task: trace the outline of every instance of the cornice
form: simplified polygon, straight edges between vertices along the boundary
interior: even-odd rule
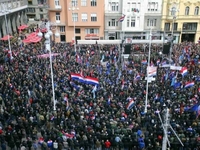
[[[186,6],[190,6],[192,3],[189,1],[185,1],[184,4]]]
[[[200,6],[200,0],[196,0],[193,4],[196,6]]]

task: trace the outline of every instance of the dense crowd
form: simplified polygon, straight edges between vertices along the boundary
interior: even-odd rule
[[[155,45],[151,48],[151,66],[157,66],[157,74],[154,81],[149,83],[148,96],[148,106],[147,113],[144,113],[146,86],[146,80],[145,80],[147,64],[142,62],[147,59],[147,55],[142,54],[135,56],[133,52],[127,60],[120,58],[120,48],[114,45],[80,45],[77,49],[76,54],[71,44],[52,43],[52,53],[58,53],[58,56],[52,56],[56,105],[56,111],[53,110],[53,106],[51,77],[49,57],[38,57],[38,55],[48,53],[43,46],[39,47],[33,44],[19,46],[16,44],[12,44],[12,60],[6,45],[2,45],[0,67],[0,141],[2,150],[11,149],[34,149],[51,150],[55,149],[64,150],[77,150],[81,149],[86,150],[116,149],[137,150],[160,150],[162,146],[163,134],[162,124],[158,115],[158,110],[164,122],[165,108],[169,108],[171,125],[185,146],[182,146],[171,129],[169,129],[168,136],[172,150],[196,150],[200,149],[200,123],[198,111],[189,111],[191,107],[199,102],[199,80],[200,74],[199,69],[199,45],[194,43],[185,42],[180,44],[174,44],[172,55],[173,64],[177,66],[187,67],[188,72],[184,77],[178,70],[171,70],[163,65],[169,63],[168,59],[159,53],[163,49]],[[71,73],[75,73],[99,79],[99,85],[95,86],[80,82],[71,78]],[[185,83],[194,81],[194,86],[188,88],[184,88]],[[176,83],[180,83],[180,87],[171,82],[176,78]],[[131,101],[133,105],[129,105]]]

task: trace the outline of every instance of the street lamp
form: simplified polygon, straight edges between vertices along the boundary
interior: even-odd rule
[[[78,19],[76,20],[74,16],[73,18],[73,14],[76,13],[74,12],[80,10],[78,9],[80,8],[76,7],[76,4],[72,4],[71,6],[73,7],[69,7],[69,11],[72,11],[72,18],[74,29],[74,49],[76,53],[76,43],[75,39],[76,41],[75,34],[75,22],[79,20]]]
[[[51,27],[53,26],[51,25],[55,25],[53,24],[48,21],[48,23],[47,21],[45,25],[44,23],[44,27],[45,27],[47,31],[44,36],[46,40],[45,42],[46,50],[48,50],[49,51],[50,63],[51,79],[52,85],[53,103],[53,110],[56,111],[56,103],[55,96],[54,81],[53,68],[52,64],[52,60],[51,45],[51,37],[53,34],[53,32],[51,30],[55,29]],[[43,33],[40,31],[39,30],[38,36],[41,37],[43,36]],[[59,37],[60,35],[56,30],[55,37]]]
[[[179,11],[175,8],[177,7],[172,7],[170,10],[171,14],[173,18],[172,26],[171,37],[170,51],[170,55],[169,57],[171,64],[172,62],[172,53],[173,47],[174,33],[174,27],[176,16],[176,12],[177,12]]]
[[[149,45],[148,60],[147,71],[147,75],[146,90],[145,105],[144,113],[147,113],[148,97],[148,90],[149,78],[149,74],[150,60],[151,49],[152,39],[152,29],[150,29],[150,32],[149,37],[150,37],[149,41]]]
[[[10,37],[8,25],[7,16],[5,15],[9,14],[10,11],[5,7],[3,8],[5,9],[0,12],[3,13],[5,18],[6,29],[6,33],[8,37],[8,42],[10,57],[10,61],[12,58],[12,53],[10,41]]]

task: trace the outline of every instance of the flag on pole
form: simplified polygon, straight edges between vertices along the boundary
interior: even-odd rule
[[[123,14],[123,16],[119,18],[118,22],[123,22],[125,18],[126,15]]]

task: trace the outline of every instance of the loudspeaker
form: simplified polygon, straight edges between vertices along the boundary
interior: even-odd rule
[[[131,45],[129,44],[130,45],[125,45],[124,52],[124,54],[130,54],[131,52]]]
[[[170,43],[166,43],[168,44],[164,44],[163,48],[163,52],[161,53],[165,54],[169,54],[170,50]]]

